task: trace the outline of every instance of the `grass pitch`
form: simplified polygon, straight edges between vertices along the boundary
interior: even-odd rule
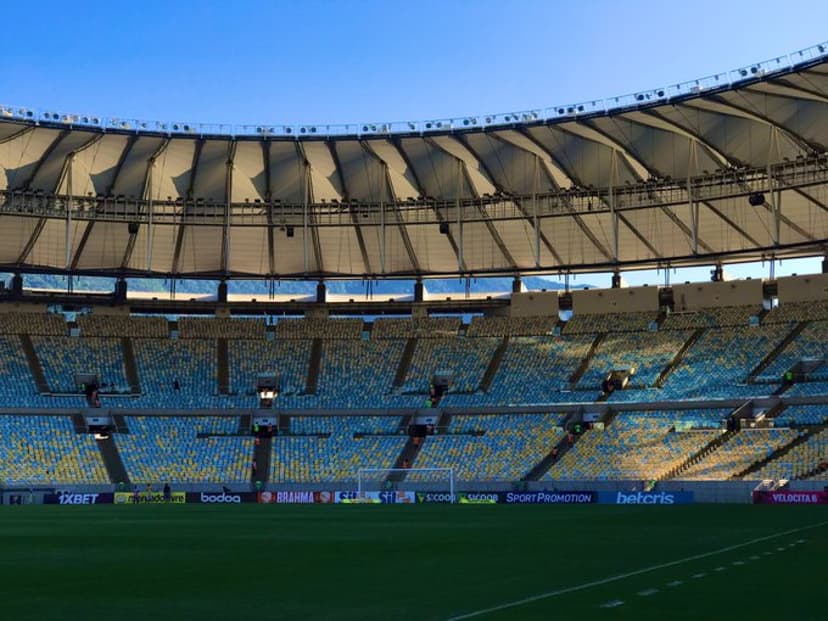
[[[188,505],[180,506],[0,506],[0,607],[3,619],[177,619],[392,620],[443,621],[539,595],[574,590],[470,617],[481,621],[528,620],[627,620],[698,619],[824,621],[828,616],[821,575],[828,555],[828,525],[806,528],[828,520],[826,507],[723,505],[655,506],[315,505]],[[803,530],[692,560],[683,560],[793,529]]]

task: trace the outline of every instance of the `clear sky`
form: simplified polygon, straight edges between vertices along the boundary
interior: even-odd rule
[[[416,2],[386,1],[231,1],[56,2],[40,0],[5,16],[1,40],[0,103],[114,117],[234,124],[288,124],[412,120],[515,111],[604,98],[693,79],[765,60],[828,40],[828,2],[807,0],[793,2],[585,0],[579,2],[460,0]],[[641,276],[654,285],[656,276]]]

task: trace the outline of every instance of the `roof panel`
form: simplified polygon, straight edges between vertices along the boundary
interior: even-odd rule
[[[108,193],[113,183],[119,162],[129,140],[127,136],[114,134],[106,134],[99,140],[78,152],[73,158],[71,170],[71,186],[73,195],[79,196],[98,195],[104,195]],[[58,192],[62,193],[68,193],[70,176],[67,175]]]
[[[563,131],[554,126],[528,127],[527,132],[553,156],[556,163],[580,186],[608,187],[610,181],[611,159],[611,149],[603,145]]]
[[[205,273],[220,272],[222,268],[221,259],[222,253],[223,227],[199,225],[201,226],[188,226],[184,227],[178,264],[178,271],[186,273]]]
[[[402,154],[393,143],[387,140],[369,140],[364,142],[387,167],[387,173],[396,199],[403,200],[418,197],[421,193],[417,185],[417,180],[413,170],[409,167]]]
[[[122,222],[95,222],[77,259],[76,269],[116,269],[120,268],[126,252],[129,235],[127,224]],[[83,231],[88,224],[84,223]]]
[[[440,228],[436,216],[432,210],[401,209],[401,214],[409,240],[421,269],[425,271],[450,272],[458,269],[457,255],[451,244],[449,235],[440,233]]]
[[[461,162],[444,150],[436,147],[421,138],[405,138],[400,141],[400,147],[405,153],[408,161],[413,168],[425,194],[438,200],[454,200],[459,197],[464,198],[470,198],[474,196],[463,173]]]
[[[0,215],[0,263],[7,264],[11,264],[16,263],[37,225],[40,218],[30,217]]]
[[[69,230],[70,255],[74,255],[83,233],[86,223],[81,221],[72,221],[70,225],[67,220],[47,219],[43,228],[31,252],[26,259],[27,264],[39,267],[65,269],[67,266],[66,237],[67,225]]]
[[[493,180],[489,178],[488,172],[474,153],[467,148],[455,136],[435,136],[429,141],[463,163],[465,173],[476,196],[481,196],[485,194],[494,194],[496,190]]]
[[[343,225],[334,227],[324,226],[318,228],[318,237],[323,256],[323,265],[326,272],[340,274],[365,274],[365,266],[354,226]]]
[[[152,196],[155,201],[165,200],[188,199],[191,181],[193,164],[196,147],[196,140],[192,139],[172,139],[156,160],[152,176]]]
[[[140,227],[132,254],[130,256],[128,264],[129,269],[141,271],[149,271],[162,274],[171,274],[175,247],[178,234],[179,225],[164,225],[154,224],[152,228],[150,254],[147,254],[147,241],[149,234],[148,227]]]
[[[233,273],[242,273],[254,275],[270,273],[270,260],[268,238],[268,228],[261,226],[235,226],[230,229],[229,251],[230,250],[228,269]]]
[[[513,143],[496,138],[496,134],[467,134],[464,138],[480,160],[499,188],[522,195],[531,195],[531,193],[553,191],[554,187],[536,155],[518,147]]]
[[[605,263],[608,259],[600,253],[594,245],[583,232],[575,219],[567,216],[543,217],[540,221],[541,229],[561,259],[563,265],[570,266],[585,264]]]
[[[669,176],[677,178],[684,178],[688,176],[692,145],[688,137],[677,132],[658,128],[652,125],[643,125],[628,118],[618,117],[594,119],[593,123],[609,136],[619,143],[626,145],[628,153],[637,160],[641,161],[648,170],[656,171],[660,177]]]
[[[300,156],[295,141],[274,141],[269,144],[270,182],[270,189],[273,201],[279,201],[285,203],[301,204],[304,199],[307,186],[306,168],[303,160]]]
[[[312,242],[309,235],[307,250],[307,265],[305,260],[304,228],[298,224],[293,227],[293,237],[288,236],[288,229],[284,227],[274,230],[274,250],[276,273],[283,275],[300,275],[304,273],[317,271]]]
[[[76,150],[81,148],[92,140],[98,139],[99,134],[84,132],[69,132],[54,145],[49,150],[42,160],[36,172],[31,180],[30,187],[34,190],[41,190],[48,193],[56,193],[62,176],[66,170],[69,155]]]
[[[823,151],[828,143],[828,129],[824,120],[828,114],[828,99],[817,101],[807,98],[795,99],[789,96],[776,96],[765,93],[752,92],[742,96],[742,101],[749,102],[750,107],[796,136],[800,136],[813,145],[818,145]],[[733,101],[739,102],[739,98]]]
[[[30,179],[41,159],[53,143],[59,138],[60,134],[58,130],[37,127],[31,131],[24,133],[13,139],[0,144],[0,188],[22,189]]]
[[[238,141],[233,159],[233,168],[231,202],[240,203],[247,201],[252,202],[256,200],[265,201],[267,196],[267,175],[264,169],[264,164],[262,143],[255,141]]]
[[[211,203],[220,203],[226,201],[228,164],[230,152],[231,142],[226,140],[208,140],[203,143],[200,152],[193,184],[193,193],[195,197],[202,198]]]
[[[539,158],[541,165],[541,169],[547,176],[550,181],[549,188],[552,189],[559,188],[566,189],[575,185],[571,177],[560,166],[542,146],[533,140],[531,136],[514,130],[505,130],[492,133],[501,139],[517,146],[518,148]],[[547,184],[541,183],[542,189]]]
[[[463,221],[462,226],[462,236],[459,231],[459,226],[453,222],[449,224],[449,229],[457,244],[462,247],[463,260],[468,270],[473,273],[495,270],[510,270],[514,267],[504,255],[486,224],[487,223],[479,221]]]
[[[646,239],[659,255],[666,257],[673,256],[684,256],[692,254],[692,243],[690,238],[675,221],[660,210],[648,209],[630,209],[619,211],[623,218]],[[685,205],[671,208],[671,213],[689,212],[689,207]],[[684,221],[685,217],[678,217],[679,221]]]
[[[164,139],[159,137],[141,136],[135,142],[126,154],[122,166],[115,179],[111,194],[147,198],[151,195],[145,191],[150,158],[151,159],[165,143]],[[153,184],[155,185],[156,179],[153,173]],[[157,197],[160,193],[151,194]]]
[[[342,200],[344,193],[333,157],[326,142],[318,141],[302,142],[302,148],[309,164],[312,198],[314,202],[337,200]]]
[[[335,145],[339,166],[343,177],[345,193],[349,199],[373,202],[387,201],[391,198],[389,195],[385,172],[381,163],[377,158],[366,150],[359,141],[337,141]]]

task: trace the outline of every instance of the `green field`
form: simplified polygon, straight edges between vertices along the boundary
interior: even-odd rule
[[[468,618],[496,621],[511,619],[636,620],[697,619],[823,621],[828,618],[828,604],[820,587],[828,546],[828,511],[825,507],[725,505],[653,506],[313,505],[254,505],[114,506],[0,506],[0,619],[242,619],[443,620],[527,598],[573,588],[567,592]],[[683,560],[793,529],[802,530],[692,560]],[[681,562],[650,571],[639,571],[675,561]]]

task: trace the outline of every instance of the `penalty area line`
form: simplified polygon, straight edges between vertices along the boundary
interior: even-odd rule
[[[628,578],[714,556],[781,537],[828,525],[828,520],[813,524],[787,530],[761,537],[708,552],[698,554],[601,579],[532,596],[490,607],[450,617],[445,621],[460,621],[518,607],[547,599],[612,583]]]

